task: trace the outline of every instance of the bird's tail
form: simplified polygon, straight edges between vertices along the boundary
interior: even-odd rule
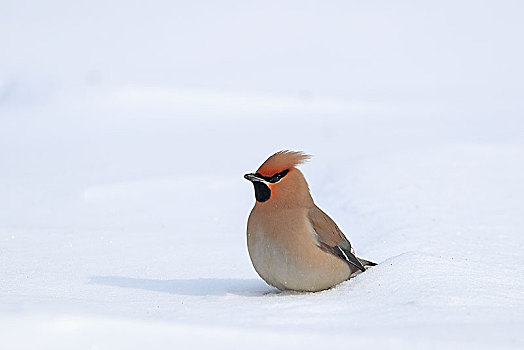
[[[367,270],[369,268],[377,265],[378,264],[361,258],[358,258],[358,259]]]

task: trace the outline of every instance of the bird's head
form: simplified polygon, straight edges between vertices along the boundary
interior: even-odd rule
[[[277,152],[268,158],[258,169],[255,173],[249,173],[244,175],[245,178],[253,183],[257,203],[273,203],[283,205],[305,205],[312,201],[307,183],[302,173],[295,167],[309,160],[311,156],[302,152],[290,151],[286,150]]]

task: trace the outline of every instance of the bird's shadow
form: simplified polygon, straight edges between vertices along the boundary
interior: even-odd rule
[[[184,279],[172,279],[168,280],[148,279],[135,278],[115,276],[94,276],[89,279],[89,284],[94,284],[134,289],[140,289],[150,291],[167,293],[176,295],[195,296],[222,296],[230,294],[242,296],[261,296],[269,294],[278,294],[279,291],[267,285],[262,281],[257,279],[210,278]]]

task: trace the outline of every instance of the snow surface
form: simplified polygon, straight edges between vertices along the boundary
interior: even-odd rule
[[[516,1],[443,1],[428,3],[411,1],[269,2],[254,4],[243,2],[2,1],[0,11],[0,326],[2,348],[17,349],[210,348],[313,348],[318,347],[524,349],[524,132],[523,5]],[[280,292],[266,285],[253,271],[245,245],[246,218],[254,202],[252,186],[241,177],[280,149],[303,150],[315,156],[303,169],[317,204],[335,219],[360,255],[380,265],[328,291],[313,293]]]

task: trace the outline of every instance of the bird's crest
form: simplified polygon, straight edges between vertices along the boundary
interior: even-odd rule
[[[301,151],[297,151],[283,150],[274,154],[267,159],[259,168],[257,172],[265,176],[270,176],[278,172],[288,169],[290,169],[309,160],[312,157]]]

